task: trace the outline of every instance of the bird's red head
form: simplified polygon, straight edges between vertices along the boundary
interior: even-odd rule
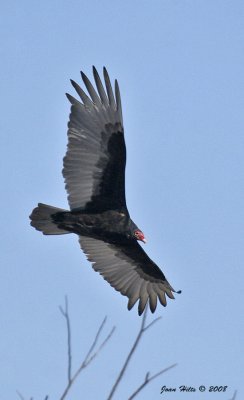
[[[134,235],[137,240],[142,241],[145,243],[146,243],[146,240],[144,235],[143,232],[142,232],[138,229],[134,231]]]

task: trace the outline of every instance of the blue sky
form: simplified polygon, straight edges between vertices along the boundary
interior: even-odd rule
[[[110,342],[92,365],[84,371],[68,399],[105,399],[139,328],[140,320],[135,309],[128,313],[126,299],[116,292],[92,269],[80,250],[76,236],[45,237],[29,226],[28,216],[38,201],[68,208],[61,170],[67,141],[66,130],[70,106],[63,93],[74,93],[68,78],[80,81],[79,72],[81,68],[91,79],[91,65],[95,65],[100,72],[105,64],[112,79],[118,78],[121,91],[128,159],[126,173],[127,200],[131,216],[149,239],[145,249],[153,260],[160,266],[174,288],[183,292],[165,308],[159,307],[154,315],[163,317],[144,337],[115,399],[126,399],[142,381],[147,371],[155,372],[176,362],[178,366],[155,381],[142,392],[138,399],[174,399],[172,394],[160,395],[161,386],[229,385],[227,393],[190,393],[192,399],[229,399],[237,388],[239,398],[243,397],[242,379],[243,368],[243,263],[244,213],[243,209],[244,151],[244,5],[243,1],[212,0],[96,1],[36,1],[6,1],[1,5],[0,46],[1,66],[1,211],[0,310],[1,318],[0,365],[1,374],[0,399],[15,399],[17,389],[28,399],[42,400],[48,393],[51,400],[59,398],[65,385],[67,369],[65,324],[58,308],[68,294],[72,327],[74,366],[78,366],[104,316],[108,315],[107,332],[114,324],[118,328]],[[180,393],[177,400],[189,396]]]

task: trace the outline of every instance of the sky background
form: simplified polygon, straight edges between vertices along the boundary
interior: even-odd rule
[[[59,399],[66,383],[67,365],[66,328],[58,306],[64,304],[64,296],[68,294],[72,333],[74,369],[79,366],[105,314],[108,318],[103,338],[115,324],[116,332],[101,354],[84,372],[73,388],[68,399],[106,399],[140,326],[136,307],[128,313],[126,298],[113,290],[91,267],[82,253],[75,235],[45,237],[30,227],[28,216],[39,201],[64,208],[68,207],[61,171],[67,140],[66,136],[69,106],[64,92],[74,93],[68,78],[79,81],[81,68],[91,79],[93,63],[101,74],[103,64],[107,67],[112,80],[118,78],[121,91],[127,150],[126,189],[128,206],[133,219],[146,235],[148,241],[145,248],[151,258],[159,265],[174,288],[183,292],[165,308],[158,306],[155,317],[163,317],[143,338],[114,399],[127,399],[142,381],[147,371],[154,373],[174,363],[179,365],[154,381],[138,396],[138,400],[229,399],[237,388],[237,399],[243,398],[243,351],[244,213],[243,209],[244,159],[244,4],[242,0],[195,0],[43,1],[9,1],[1,2],[0,44],[1,108],[1,200],[0,307],[1,325],[0,356],[0,400],[17,400],[17,389],[28,399],[41,400],[48,394],[50,400]],[[211,385],[228,385],[227,393],[159,394],[162,385],[169,387]]]

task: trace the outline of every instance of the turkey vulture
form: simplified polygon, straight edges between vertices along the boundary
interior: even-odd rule
[[[71,80],[73,86],[82,101],[79,101],[67,93],[67,97],[71,104],[71,111],[68,126],[68,143],[67,150],[63,163],[63,174],[69,202],[70,211],[39,203],[30,216],[32,226],[46,235],[55,235],[73,233],[78,234],[80,246],[91,263],[94,270],[99,272],[103,277],[116,290],[128,297],[128,310],[132,308],[138,300],[138,315],[142,314],[148,301],[152,313],[156,308],[158,298],[162,305],[166,307],[166,295],[172,299],[174,290],[166,279],[164,274],[159,268],[148,256],[137,241],[145,241],[144,234],[131,219],[126,205],[125,190],[125,174],[126,154],[120,94],[117,80],[115,80],[115,89],[114,93],[106,68],[103,69],[105,87],[96,69],[93,67],[94,78],[97,91],[82,71],[81,75],[89,96],[83,90],[77,83]]]

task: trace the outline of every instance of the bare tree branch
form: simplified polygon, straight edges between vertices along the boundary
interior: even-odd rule
[[[61,313],[65,319],[67,330],[67,341],[68,363],[68,382],[59,400],[65,400],[72,386],[82,371],[84,369],[95,359],[114,333],[116,327],[113,327],[109,333],[98,347],[98,344],[102,331],[106,323],[107,317],[105,317],[98,329],[94,339],[84,359],[73,375],[72,372],[72,363],[71,328],[67,296],[65,296],[65,307],[59,307]],[[143,314],[139,331],[129,353],[113,386],[107,400],[111,400],[120,382],[123,378],[129,363],[144,333],[156,323],[161,317],[155,319],[146,326],[146,321],[148,309],[148,305],[147,305]],[[141,384],[131,395],[128,400],[133,400],[150,382],[170,369],[176,366],[178,364],[174,364],[150,376],[150,372],[146,373],[144,380]],[[22,400],[26,400],[22,394],[17,391],[18,396]],[[235,391],[233,398],[229,400],[235,400],[236,393]],[[44,400],[48,400],[48,396],[46,396]],[[30,400],[34,400],[32,397]]]
[[[70,322],[68,310],[68,299],[66,294],[65,299],[65,310],[60,306],[59,308],[66,321],[67,327],[67,335],[68,347],[67,345],[68,351],[68,382],[72,381],[71,380],[72,366],[72,361],[71,342],[71,335]]]
[[[140,329],[133,345],[129,353],[121,370],[115,382],[107,399],[107,400],[111,400],[119,384],[122,379],[127,368],[131,358],[134,353],[143,334],[149,328],[160,319],[160,317],[151,322],[149,325],[145,326],[146,322],[147,313],[148,309],[148,305],[147,305],[142,317],[142,320]],[[147,380],[148,378],[146,374]]]
[[[154,379],[171,369],[178,365],[176,363],[162,370],[155,374],[150,377],[149,378],[150,374],[148,371],[145,377],[144,381],[133,393],[128,399],[129,400],[130,400],[134,399],[141,390]]]
[[[92,362],[109,340],[114,332],[115,331],[115,327],[112,328],[110,332],[95,352],[94,351],[100,337],[102,331],[106,322],[107,317],[105,317],[100,326],[97,332],[94,340],[91,345],[89,350],[83,361],[80,365],[72,377],[72,367],[71,363],[72,359],[71,344],[71,330],[69,314],[68,309],[68,301],[66,296],[65,298],[65,310],[61,307],[59,307],[62,314],[65,317],[66,321],[68,336],[68,382],[66,387],[63,393],[60,398],[60,400],[64,400],[66,397],[71,387],[83,369],[84,369]]]

